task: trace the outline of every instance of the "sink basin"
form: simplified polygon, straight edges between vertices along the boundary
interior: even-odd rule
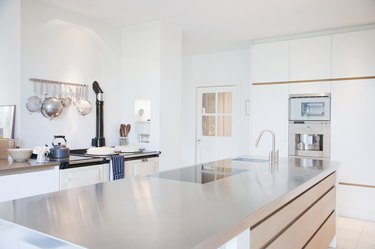
[[[240,158],[235,158],[231,160],[236,161],[250,162],[263,163],[268,162],[268,160],[264,159],[252,158],[242,157],[238,157]]]

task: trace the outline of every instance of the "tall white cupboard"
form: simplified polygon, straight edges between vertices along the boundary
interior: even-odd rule
[[[331,160],[338,161],[342,164],[338,170],[338,196],[337,211],[339,215],[371,220],[375,220],[375,167],[374,161],[375,117],[375,28],[354,31],[340,32],[335,31],[330,34],[273,42],[252,45],[252,58],[251,63],[252,82],[251,153],[257,155],[267,155],[271,148],[271,140],[266,138],[256,149],[254,145],[257,136],[262,129],[270,129],[276,132],[276,147],[280,149],[280,156],[287,156],[287,150],[288,94],[299,94],[331,92]]]

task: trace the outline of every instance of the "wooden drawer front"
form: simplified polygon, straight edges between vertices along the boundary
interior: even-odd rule
[[[328,219],[314,236],[310,242],[306,245],[305,249],[327,249],[330,243],[336,232],[336,212],[333,212]]]
[[[315,202],[325,193],[331,188],[335,185],[336,179],[336,172],[325,179],[317,185],[309,190],[304,194],[293,201],[279,211],[251,230],[251,248],[260,248],[266,244],[276,236],[292,222],[310,206]]]
[[[274,241],[266,248],[275,249],[299,249],[303,247],[306,243],[314,234],[329,216],[335,208],[336,196],[336,192],[334,188],[331,190],[302,216],[285,231]]]

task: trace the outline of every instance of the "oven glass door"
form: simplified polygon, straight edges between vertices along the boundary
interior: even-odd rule
[[[326,121],[330,120],[330,97],[318,97],[316,98],[290,98],[290,107],[289,114],[290,112],[289,120],[293,121],[296,120],[305,120]]]

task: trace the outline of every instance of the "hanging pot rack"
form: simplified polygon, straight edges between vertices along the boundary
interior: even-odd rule
[[[30,78],[29,80],[33,82],[43,83],[48,84],[63,85],[76,86],[88,87],[88,85],[79,83],[66,82],[60,81],[50,80],[34,78]]]

